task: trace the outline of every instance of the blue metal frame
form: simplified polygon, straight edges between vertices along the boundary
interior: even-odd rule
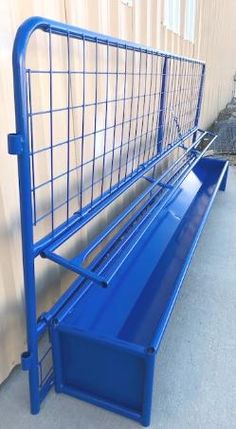
[[[39,17],[33,17],[24,22],[17,32],[13,52],[16,133],[8,136],[9,153],[18,155],[18,162],[24,277],[28,351],[22,354],[22,368],[29,371],[29,382],[31,411],[34,415],[39,412],[41,403],[54,381],[53,367],[46,375],[42,376],[42,364],[50,349],[40,358],[38,348],[40,339],[45,332],[51,331],[61,312],[76,302],[81,285],[83,294],[91,287],[108,287],[117,272],[149,226],[146,217],[152,213],[151,203],[158,214],[172,199],[181,184],[201,159],[209,145],[199,154],[196,149],[207,132],[198,129],[203,89],[205,66],[203,62],[167,53]],[[148,186],[107,228],[74,259],[67,259],[56,252],[60,246],[86,225],[120,196],[127,192],[144,178]],[[80,275],[47,313],[37,316],[35,261],[36,257],[44,257]],[[49,70],[36,70],[26,67],[26,54],[30,37],[38,29],[48,34],[48,46]],[[49,109],[45,111],[33,111],[32,76],[37,72],[49,77]],[[145,358],[148,362],[144,410],[141,420],[143,424],[148,424],[150,418],[151,396],[154,362],[153,349],[162,336],[158,333],[159,340],[155,341]],[[39,149],[35,148],[33,118],[37,115],[49,115],[50,127],[49,145]],[[67,69],[62,71],[53,69],[53,37],[64,37],[67,44]],[[67,106],[55,109],[53,103],[53,86],[55,73],[67,76]],[[54,182],[62,177],[66,177],[66,199],[62,204],[66,209],[64,220],[56,226],[55,219],[56,208]],[[38,153],[46,153],[50,153],[50,179],[42,183],[36,183],[34,160]],[[58,111],[67,111],[67,140],[55,144],[53,132],[54,115]],[[55,176],[54,171],[55,148],[60,145],[67,148],[66,170]],[[50,211],[37,216],[37,190],[49,185],[50,189],[48,196]],[[82,76],[82,104],[74,107],[72,97],[72,75]],[[79,42],[82,49],[81,70],[73,70],[71,62],[71,39]],[[84,266],[87,257],[118,226],[119,231],[104,250],[100,252],[89,266]],[[71,137],[71,115],[77,109],[81,109],[82,121],[81,135]],[[51,230],[38,240],[33,239],[35,228],[45,218],[50,218]],[[86,79],[89,74],[94,74],[95,88],[93,103],[86,104]],[[131,237],[135,237],[134,244],[107,276],[105,267],[113,264],[120,250],[125,248]],[[73,169],[70,164],[70,146],[75,142],[80,145],[80,164]],[[86,44],[95,46],[95,70],[88,72],[86,62]],[[94,106],[93,131],[86,135],[85,116],[87,106]],[[76,195],[71,195],[71,173],[76,170],[80,176],[79,190]],[[98,101],[98,75],[105,78],[105,100]],[[102,73],[98,67],[99,56],[98,49],[105,46],[106,68]],[[101,130],[103,134],[103,154],[96,157],[96,137]],[[86,160],[85,139],[92,136],[93,159]],[[105,105],[104,128],[98,131],[98,106]],[[115,77],[115,99],[109,99],[109,76]],[[91,183],[86,189],[83,177],[87,164],[91,167]],[[114,120],[112,125],[108,125],[108,110],[113,102]],[[102,161],[101,177],[95,180],[96,163]],[[72,214],[70,210],[71,199],[78,198],[77,210]],[[113,72],[111,68],[111,49],[115,50],[116,66]],[[168,159],[170,164],[156,177],[155,172]],[[122,121],[118,122],[118,103],[122,104]],[[85,204],[83,195],[90,191],[90,202]],[[112,131],[112,148],[108,144],[108,130]],[[119,145],[116,145],[119,126],[121,130]],[[118,84],[122,85],[122,97],[119,98]],[[107,159],[111,159],[108,174],[106,163]],[[226,180],[226,166],[224,170],[223,190]],[[190,255],[182,272],[185,272],[190,260]],[[128,138],[124,140],[126,125]],[[128,237],[120,244],[126,233]],[[127,114],[128,102],[131,106]],[[174,157],[182,149],[181,155]],[[146,227],[141,233],[141,225]],[[130,348],[135,352],[135,344]],[[57,341],[55,336],[54,343],[55,349]],[[130,85],[130,95],[127,89]],[[114,253],[108,257],[110,251]]]
[[[160,107],[159,119],[158,130],[158,135],[157,139],[158,151],[161,151],[161,147],[164,136],[164,123],[165,111],[166,105],[165,107],[166,101],[166,95],[167,77],[168,57],[165,57],[163,65],[162,76],[161,90]]]

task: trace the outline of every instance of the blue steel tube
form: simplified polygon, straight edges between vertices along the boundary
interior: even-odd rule
[[[146,352],[147,353],[146,358],[146,373],[143,399],[144,397],[143,403],[142,418],[141,423],[142,421],[142,425],[146,427],[150,425],[151,415],[152,402],[153,382],[154,378],[155,362],[156,356],[154,348],[150,347],[149,347]]]
[[[166,90],[167,86],[168,68],[168,56],[166,56],[163,61],[162,73],[161,92],[160,100],[159,113],[158,127],[157,144],[157,153],[160,153],[162,148],[162,143],[164,136],[164,129],[166,110]]]
[[[14,90],[15,102],[16,132],[21,141],[21,149],[18,154],[18,162],[20,201],[22,237],[22,243],[24,274],[25,301],[26,313],[26,322],[28,351],[23,355],[23,359],[27,359],[27,368],[29,371],[29,384],[31,407],[31,411],[34,415],[40,411],[40,398],[38,368],[38,356],[37,323],[36,298],[33,247],[32,205],[31,198],[31,178],[30,167],[29,142],[27,120],[27,96],[26,83],[25,60],[25,51],[29,36],[29,30],[26,25],[19,28],[14,42],[13,55]]]
[[[202,69],[201,78],[200,82],[198,98],[197,106],[196,111],[195,122],[194,124],[197,128],[198,126],[200,115],[202,102],[203,96],[203,91],[205,76],[205,72],[206,68],[205,64],[203,64],[201,65]],[[197,136],[197,132],[195,132],[193,136],[192,142],[193,144],[196,140]]]

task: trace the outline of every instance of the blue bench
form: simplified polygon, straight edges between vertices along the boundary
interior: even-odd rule
[[[198,127],[206,65],[199,61],[177,56],[35,16],[23,23],[16,36],[13,54],[13,64],[16,118],[16,133],[8,136],[9,153],[18,155],[28,350],[22,354],[22,368],[29,371],[31,413],[39,413],[41,403],[53,384],[56,390],[103,407],[138,421],[145,426],[150,425],[151,403],[155,357],[180,288],[217,192],[226,188],[228,162],[205,156],[216,136]],[[35,268],[36,259],[47,265],[49,261],[74,274],[69,286],[50,308],[38,315],[37,306],[37,278]],[[31,36],[37,29],[46,39],[48,66],[44,69],[26,64],[26,54]],[[38,97],[38,89],[32,84],[35,76],[48,79],[43,89],[48,97],[48,107],[35,109],[34,97]],[[64,78],[62,90],[67,92],[66,105],[54,107],[57,76]],[[55,117],[59,111],[66,115],[67,135],[56,141],[55,126],[60,135],[60,121]],[[59,68],[55,40],[65,45],[64,67]],[[49,124],[47,138],[43,141],[43,127],[36,131],[36,120],[46,118]],[[45,342],[45,334],[49,334],[50,342],[42,353],[40,344]],[[82,239],[85,228],[91,235],[85,244]],[[41,180],[43,169],[49,172],[49,177]],[[57,148],[65,148],[64,156],[57,154]],[[39,165],[38,156],[43,157],[43,163]],[[51,362],[45,371],[45,360]]]

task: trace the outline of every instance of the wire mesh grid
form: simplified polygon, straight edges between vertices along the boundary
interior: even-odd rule
[[[81,216],[89,211],[100,201],[110,195],[125,182],[180,139],[196,125],[196,119],[203,64],[185,59],[173,57],[160,53],[126,45],[122,47],[100,42],[96,37],[88,38],[83,34],[78,38],[73,38],[69,33],[65,36],[54,34],[50,31],[44,34],[44,59],[42,64],[38,60],[26,66],[27,88],[28,125],[31,162],[31,185],[33,213],[33,225],[37,225],[35,237],[35,241],[52,232],[75,213]]]
[[[149,217],[156,214],[197,160],[193,149],[198,143],[197,129],[204,72],[204,63],[176,56],[48,20],[36,17],[26,21],[18,31],[13,52],[16,121],[16,133],[11,136],[11,152],[18,155],[24,265],[25,295],[27,319],[28,350],[24,367],[29,370],[29,378],[32,413],[38,413],[41,403],[54,381],[49,328],[54,321],[61,308],[68,304],[81,285],[85,285],[104,273],[107,280],[114,276],[126,253],[141,236],[141,231],[148,227]],[[62,279],[61,264],[57,278],[55,266],[51,272],[57,293],[51,295],[48,266],[48,258],[61,256],[57,251],[61,245],[65,245],[63,261],[69,262],[68,278],[63,277],[63,290],[58,290],[58,278]],[[85,265],[87,274],[73,277],[71,267],[74,263]],[[47,293],[49,308],[40,302],[40,297]],[[37,255],[46,256],[46,265],[44,260]],[[74,241],[71,247],[70,239]]]

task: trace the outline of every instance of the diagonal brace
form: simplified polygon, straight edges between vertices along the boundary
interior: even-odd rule
[[[42,252],[41,253],[41,257],[49,259],[61,266],[65,268],[94,282],[105,288],[108,286],[108,282],[102,277],[101,277],[94,272],[82,266],[79,266],[59,255],[47,250],[46,250]]]

